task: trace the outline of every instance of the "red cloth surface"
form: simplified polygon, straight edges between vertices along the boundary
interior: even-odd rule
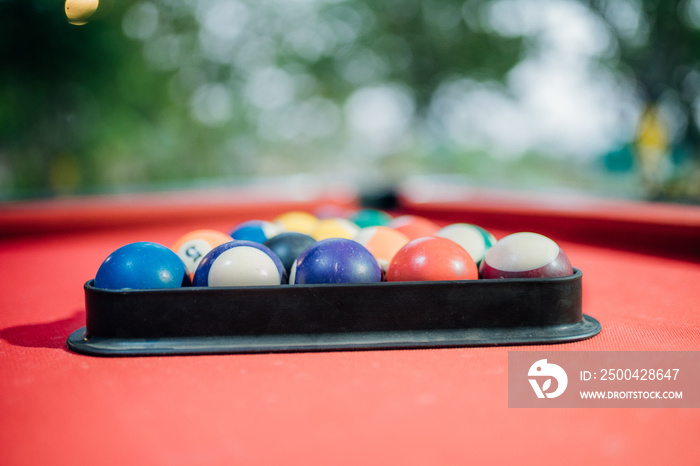
[[[194,228],[228,229],[251,214],[246,210],[175,222],[143,223],[125,228],[102,228],[10,237],[0,241],[3,291],[0,295],[0,465],[76,464],[114,465],[277,464],[560,464],[697,464],[700,460],[700,411],[692,409],[512,409],[507,406],[507,360],[509,351],[700,350],[700,266],[693,261],[585,244],[554,237],[569,255],[574,266],[583,271],[584,312],[600,320],[603,332],[590,340],[559,345],[418,350],[203,356],[108,358],[84,356],[68,351],[65,344],[66,337],[85,322],[82,284],[93,276],[103,259],[115,248],[133,241],[149,240],[167,245]]]

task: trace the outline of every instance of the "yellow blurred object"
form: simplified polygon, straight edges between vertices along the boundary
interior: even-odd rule
[[[319,220],[316,216],[305,212],[297,211],[292,211],[283,214],[274,219],[274,223],[281,227],[283,229],[287,231],[297,232],[309,235],[315,230]]]
[[[666,167],[670,153],[670,144],[667,126],[661,115],[656,107],[652,105],[648,105],[643,112],[637,127],[637,132],[635,140],[635,152],[640,164],[641,172],[644,182],[651,186],[657,186],[662,182],[666,175]]]
[[[637,130],[637,146],[642,146],[646,148],[655,148],[659,150],[666,150],[668,146],[668,131],[664,122],[656,107],[650,105],[646,107],[640,119]]]
[[[331,218],[329,219],[324,219],[319,221],[311,236],[318,241],[331,238],[336,238],[353,239],[358,233],[360,229],[357,225],[349,220],[341,218]]]
[[[59,193],[69,193],[73,191],[79,186],[82,179],[81,167],[78,159],[73,154],[63,153],[53,160],[50,166],[48,176],[49,184],[53,190]]]
[[[65,5],[65,13],[69,23],[75,25],[83,25],[87,23],[99,6],[99,0],[66,0]]]

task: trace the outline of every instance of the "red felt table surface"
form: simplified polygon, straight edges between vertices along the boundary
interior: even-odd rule
[[[146,240],[168,244],[195,227],[227,229],[252,215],[249,205],[208,212],[209,218],[191,217],[192,206],[181,207],[182,218],[175,221],[155,221],[124,222],[128,215],[120,210],[118,222],[109,227],[108,215],[101,211],[102,221],[78,228],[48,228],[41,234],[17,234],[20,226],[67,216],[64,206],[43,205],[36,214],[17,221],[16,214],[0,211],[0,218],[12,218],[12,233],[0,241],[2,292],[0,296],[0,465],[76,464],[114,465],[119,464],[180,465],[211,464],[549,464],[697,464],[700,460],[700,410],[692,409],[508,409],[507,384],[507,352],[540,349],[556,351],[611,350],[700,351],[700,268],[692,253],[687,261],[680,255],[653,254],[555,237],[584,275],[584,312],[600,320],[604,331],[590,340],[550,346],[534,346],[241,355],[109,358],[84,356],[67,351],[65,340],[71,332],[84,324],[83,282],[93,277],[102,260],[113,250],[127,242]],[[256,210],[264,217],[297,205],[268,203]],[[450,220],[470,221],[465,209],[452,209]],[[424,204],[419,209],[428,216],[432,206]],[[444,204],[438,220],[446,222]]]

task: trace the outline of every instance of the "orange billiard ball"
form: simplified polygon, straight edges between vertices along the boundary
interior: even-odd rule
[[[171,248],[182,260],[185,264],[188,274],[192,278],[199,264],[205,255],[211,251],[215,247],[227,242],[233,241],[232,237],[225,233],[217,230],[207,229],[199,229],[187,233],[174,242]]]

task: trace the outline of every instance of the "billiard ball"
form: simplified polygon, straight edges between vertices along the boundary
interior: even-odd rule
[[[412,215],[402,215],[391,220],[387,226],[395,229],[405,234],[408,238],[412,240],[420,237],[433,236],[440,230],[440,226],[430,220],[423,217]]]
[[[289,283],[296,284],[377,283],[382,281],[382,271],[376,259],[365,247],[352,240],[341,238],[329,238],[315,243],[302,252],[292,266]]]
[[[318,241],[331,238],[340,238],[351,239],[359,232],[359,227],[349,220],[342,218],[331,218],[319,220],[315,228],[311,234],[312,237]]]
[[[493,234],[482,228],[476,225],[464,223],[454,223],[446,226],[437,232],[436,235],[442,237],[453,240],[465,249],[472,257],[477,264],[482,260],[486,252],[496,243],[496,239]]]
[[[160,244],[151,242],[135,242],[123,246],[114,251],[103,261],[96,274],[93,285],[97,288],[108,289],[161,289],[182,287],[190,284],[189,276],[186,272],[185,265],[178,255],[170,249]]]
[[[208,229],[199,229],[187,233],[179,238],[170,248],[182,259],[185,264],[188,274],[192,277],[198,265],[204,256],[215,247],[232,240],[231,236],[221,231]]]
[[[495,244],[486,254],[480,266],[480,276],[486,279],[509,278],[537,278],[560,277],[572,275],[573,271],[569,258],[556,242],[541,234],[529,232],[519,232],[504,237]]]
[[[409,242],[409,238],[405,235],[397,230],[384,226],[372,226],[361,229],[353,239],[367,248],[372,253],[379,263],[385,273],[391,260],[398,251]]]
[[[211,250],[201,261],[194,275],[193,286],[223,287],[232,286],[254,286],[279,285],[286,282],[286,273],[283,265],[279,258],[267,247],[259,243],[243,240],[235,240],[218,246]]]
[[[460,245],[449,239],[435,236],[418,238],[409,242],[395,254],[389,265],[386,277],[387,282],[426,281],[463,280],[471,280],[478,279],[478,269],[473,259]]]
[[[308,247],[317,242],[313,237],[297,232],[283,232],[268,240],[263,244],[271,249],[280,259],[287,273],[290,273],[292,265],[299,255]]]
[[[293,231],[311,235],[315,229],[318,222],[319,221],[317,217],[309,213],[301,211],[290,211],[280,215],[272,221],[280,227],[281,227],[283,231]]]
[[[313,215],[319,220],[331,218],[346,218],[351,215],[352,211],[346,207],[338,205],[330,204],[325,204],[313,210]]]
[[[383,211],[375,209],[362,209],[348,216],[350,220],[359,226],[357,227],[364,228],[374,226],[384,226],[388,225],[392,218],[389,214]]]
[[[261,244],[281,232],[282,230],[279,226],[271,222],[260,220],[250,220],[241,223],[232,228],[229,232],[230,237],[235,240],[243,240],[256,242]]]

